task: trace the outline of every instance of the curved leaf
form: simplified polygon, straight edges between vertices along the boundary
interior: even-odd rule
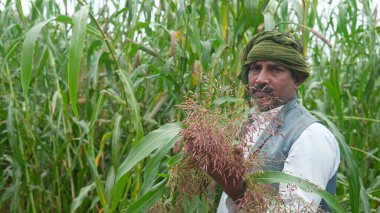
[[[161,147],[146,161],[144,171],[144,180],[142,184],[141,191],[141,193],[145,193],[150,190],[151,190],[152,185],[153,186],[156,179],[158,177],[157,174],[161,165],[161,162],[166,155],[173,146],[177,140],[177,137],[175,137],[166,145],[168,146],[163,146]]]
[[[122,133],[121,125],[120,125],[122,118],[122,116],[117,113],[116,114],[115,116],[114,129],[112,133],[111,151],[111,155],[112,163],[116,172],[116,170],[118,167],[119,166],[120,150],[121,145],[120,144],[120,140]]]
[[[68,66],[68,81],[70,101],[74,113],[78,118],[77,101],[77,92],[80,63],[84,45],[86,33],[86,29],[88,12],[88,8],[84,5],[79,11],[74,14],[73,20],[74,24],[72,33],[72,37],[70,43],[69,55]]]
[[[136,131],[136,141],[138,141],[142,138],[144,134],[142,125],[141,123],[140,108],[134,94],[134,89],[133,84],[129,77],[126,75],[120,70],[118,70],[117,73],[123,85],[127,100],[128,104],[131,108],[132,114],[132,121],[131,121]]]
[[[152,153],[152,152],[160,147],[167,145],[172,139],[178,135],[182,128],[179,123],[169,123],[156,130],[153,131],[140,140],[136,146],[134,146],[125,160],[118,169],[116,179],[116,183],[140,161]]]
[[[95,110],[92,115],[91,118],[89,126],[90,128],[90,132],[92,132],[94,131],[94,127],[95,123],[97,120],[99,116],[99,115],[103,109],[104,105],[105,98],[104,95],[107,92],[104,90],[102,90],[100,94],[99,98],[97,102]]]
[[[264,16],[264,28],[266,31],[273,30],[275,27],[275,20],[273,15],[267,12],[263,14]]]
[[[33,53],[37,37],[39,36],[41,30],[45,25],[51,21],[53,20],[51,19],[42,22],[32,27],[26,34],[22,49],[21,56],[21,82],[24,96],[27,97],[28,93],[29,86],[31,81],[32,71]]]
[[[89,185],[81,188],[81,189],[78,196],[73,200],[70,206],[70,212],[75,212],[77,208],[81,207],[80,206],[83,202],[86,197],[87,197],[88,193],[94,189],[95,189],[95,182],[94,182]]]
[[[132,203],[130,207],[127,212],[134,212],[132,213],[139,212],[147,212],[157,201],[162,195],[165,192],[166,186],[165,187],[166,180],[163,180],[154,187],[153,189],[142,196],[136,202]]]
[[[328,192],[322,189],[318,186],[308,181],[298,177],[287,174],[282,172],[274,171],[263,171],[265,172],[260,172],[252,174],[250,177],[254,179],[255,182],[260,184],[285,183],[291,183],[296,185],[302,189],[303,190],[308,192],[312,192],[317,194],[323,198],[329,206],[334,212],[347,212],[344,208],[334,196]]]
[[[260,6],[261,2],[256,0],[245,0],[244,2],[243,0],[244,8],[244,14],[251,28],[257,28],[257,26],[263,22],[263,16],[260,10],[261,10]]]

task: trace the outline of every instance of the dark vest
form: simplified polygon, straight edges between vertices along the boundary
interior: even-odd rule
[[[293,144],[299,137],[304,130],[313,123],[318,122],[318,120],[311,115],[304,107],[298,104],[296,98],[289,100],[271,122],[269,125],[260,136],[254,146],[258,149],[259,153],[264,157],[265,161],[263,170],[282,171],[284,166],[284,163]],[[335,194],[336,190],[336,179],[337,173],[327,182],[326,190],[332,194]],[[320,204],[320,206],[324,211],[331,211],[331,210],[323,199]]]

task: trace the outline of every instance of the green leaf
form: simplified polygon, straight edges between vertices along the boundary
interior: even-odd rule
[[[132,114],[132,123],[135,129],[136,133],[136,141],[138,141],[142,138],[144,134],[142,125],[141,123],[140,108],[134,94],[134,89],[133,84],[129,77],[126,75],[120,70],[118,70],[117,73],[123,85],[129,107],[131,108]]]
[[[36,40],[39,35],[41,30],[45,25],[51,21],[53,20],[51,19],[42,22],[32,27],[26,34],[22,49],[21,56],[21,81],[24,97],[27,97],[28,93],[29,86],[31,81],[32,74],[32,70],[33,54],[36,41]]]
[[[221,10],[222,24],[221,22],[222,33],[223,39],[227,40],[228,26],[228,5],[227,0],[222,0],[221,3]]]
[[[73,19],[72,17],[64,15],[60,15],[56,17],[55,21],[65,24],[69,24],[72,25],[74,24]],[[93,35],[101,39],[103,39],[103,36],[98,32],[100,31],[90,25],[87,25],[86,28],[86,33]]]
[[[109,203],[106,209],[107,210],[109,210],[109,212],[114,212],[118,205],[122,197],[125,193],[125,188],[129,180],[129,178],[130,174],[128,172],[127,175],[123,177],[123,178],[116,182],[114,184],[111,189],[111,195],[112,199],[109,200]]]
[[[347,211],[344,208],[334,196],[328,192],[322,189],[318,186],[308,181],[301,178],[290,175],[282,172],[274,171],[263,171],[265,172],[260,172],[252,174],[250,177],[254,179],[255,182],[260,184],[285,183],[291,183],[296,185],[305,191],[315,193],[322,197],[333,211],[339,213]]]
[[[120,143],[121,133],[122,133],[120,125],[122,118],[122,116],[117,113],[115,116],[116,117],[115,120],[114,129],[112,134],[111,153],[112,163],[114,167],[114,168],[116,172],[119,165],[119,161]]]
[[[290,0],[292,7],[292,9],[295,13],[296,14],[298,23],[303,23],[303,8],[301,2],[297,0]]]
[[[169,151],[173,146],[177,140],[179,138],[175,137],[174,137],[167,146],[163,146],[161,147],[146,161],[144,169],[144,180],[141,189],[141,193],[144,193],[150,190],[153,185],[156,178],[157,178],[157,174],[162,160]]]
[[[273,15],[269,13],[265,13],[263,14],[264,16],[264,27],[265,31],[273,30],[275,27],[275,21]]]
[[[360,196],[362,203],[362,207],[361,211],[365,213],[370,213],[371,211],[371,210],[368,197],[367,192],[367,191],[363,186],[362,179],[361,181],[361,185],[362,187],[360,189]]]
[[[91,172],[95,179],[95,184],[97,191],[98,196],[101,203],[104,208],[107,204],[107,201],[104,190],[104,187],[97,169],[95,162],[95,155],[93,145],[93,139],[91,135],[90,134],[89,143],[87,146],[87,158]]]
[[[77,94],[78,80],[80,68],[80,63],[84,45],[86,33],[87,20],[88,12],[88,8],[84,5],[79,11],[74,14],[73,20],[74,24],[72,33],[72,37],[70,43],[69,53],[68,68],[68,78],[69,94],[70,98],[71,106],[76,117],[78,117],[77,102]]]
[[[176,123],[169,123],[156,130],[153,131],[140,140],[136,146],[134,146],[125,160],[118,169],[116,177],[116,182],[120,181],[124,175],[132,169],[138,162],[146,157],[152,153],[152,152],[160,147],[167,145],[172,139],[178,135],[182,128],[181,128],[180,124]]]
[[[73,23],[74,25],[73,20],[71,17],[65,15],[60,15],[56,17],[56,21],[59,22],[72,25]]]
[[[244,3],[244,9],[245,9],[244,13],[249,24],[252,28],[256,29],[259,24],[263,21],[263,16],[261,12],[259,7],[260,1],[256,0],[245,0]]]
[[[16,6],[19,16],[22,21],[23,24],[26,25],[27,25],[27,22],[24,14],[23,11],[21,0],[16,0]]]
[[[104,95],[105,91],[103,89],[100,94],[100,96],[97,102],[95,111],[93,113],[91,117],[90,123],[89,125],[90,131],[91,133],[94,129],[94,125],[98,117],[104,106]]]
[[[87,197],[89,192],[93,190],[95,187],[95,182],[93,182],[93,183],[87,186],[81,188],[81,189],[78,196],[73,200],[70,206],[70,211],[71,213],[76,211],[76,209],[80,207],[80,206],[83,202],[86,197]]]
[[[107,201],[104,190],[104,187],[97,170],[95,154],[94,149],[94,125],[104,105],[104,89],[101,93],[99,98],[97,102],[96,108],[93,112],[91,116],[91,119],[89,123],[89,142],[87,148],[87,159],[89,164],[90,170],[95,179],[95,184],[97,191],[99,199],[103,207],[107,205]],[[101,147],[99,152],[98,155],[102,153],[103,151],[104,141],[109,137],[108,134],[105,134],[102,139],[101,142]]]
[[[110,208],[110,212],[114,211],[121,197],[124,193],[125,187],[129,179],[130,173],[128,173],[138,162],[146,157],[155,150],[161,147],[169,146],[173,145],[170,142],[176,137],[181,129],[180,124],[176,123],[170,123],[172,124],[167,124],[158,129],[153,131],[140,140],[132,149],[126,159],[117,170],[116,180],[111,190],[112,198],[111,202],[108,207]]]
[[[127,212],[147,212],[157,201],[162,195],[165,192],[166,186],[165,187],[166,180],[164,180],[159,183],[150,191],[145,194],[139,198],[136,202],[132,203],[130,207]]]
[[[346,41],[349,41],[349,35],[347,29],[348,24],[347,23],[347,17],[348,11],[347,12],[348,6],[345,2],[341,2],[338,6],[339,11],[338,16],[338,21],[337,28],[341,34],[342,32],[345,37]]]
[[[347,175],[349,183],[349,188],[351,211],[354,212],[359,212],[360,201],[359,196],[360,198],[361,184],[361,179],[358,167],[356,163],[353,155],[350,148],[347,144],[343,136],[339,131],[335,125],[335,124],[330,121],[325,115],[321,113],[316,111],[312,111],[312,113],[325,122],[336,138],[339,144],[340,151],[344,160],[344,161],[348,168],[348,173]]]

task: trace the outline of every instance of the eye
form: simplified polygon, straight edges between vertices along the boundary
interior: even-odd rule
[[[249,71],[250,72],[256,72],[260,71],[261,67],[259,65],[253,64],[251,66],[250,64]]]
[[[276,67],[273,67],[272,71],[275,72],[283,72],[284,71],[283,67],[279,66],[274,66]]]

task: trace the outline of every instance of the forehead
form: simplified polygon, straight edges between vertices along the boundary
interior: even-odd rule
[[[290,69],[286,66],[282,64],[275,61],[256,61],[250,64],[249,64],[247,68],[250,70],[251,69],[265,68],[272,69],[282,69],[283,71],[287,71],[291,72],[291,69]]]

